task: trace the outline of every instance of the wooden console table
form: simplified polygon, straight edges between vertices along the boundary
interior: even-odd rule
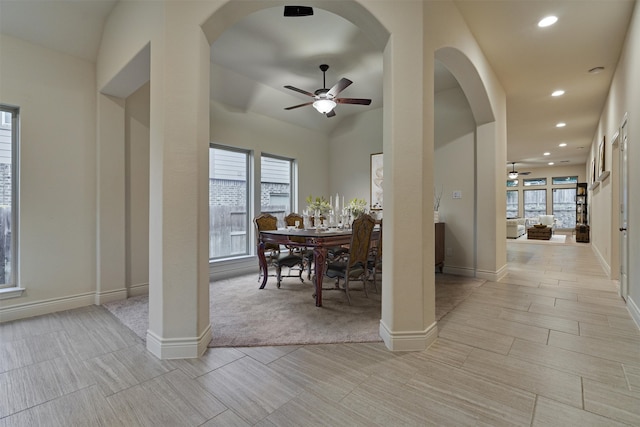
[[[440,273],[444,272],[443,271],[445,256],[445,223],[439,222],[435,224],[435,266],[439,268]]]

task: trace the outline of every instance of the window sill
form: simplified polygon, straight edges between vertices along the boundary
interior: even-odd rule
[[[26,289],[24,288],[14,287],[11,287],[7,288],[0,288],[0,300],[21,297],[24,292]]]

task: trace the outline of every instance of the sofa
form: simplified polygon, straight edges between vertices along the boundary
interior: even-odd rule
[[[525,234],[526,230],[525,223],[525,218],[512,218],[507,220],[507,238],[511,238],[515,239]]]

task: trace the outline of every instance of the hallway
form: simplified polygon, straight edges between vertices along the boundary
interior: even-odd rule
[[[209,349],[202,359],[159,361],[145,350],[141,340],[103,308],[94,306],[0,325],[0,427],[78,425],[134,426],[141,425],[169,426],[380,425],[523,425],[640,425],[640,333],[619,297],[614,284],[606,278],[589,244],[544,244],[507,242],[509,273],[503,281],[484,283],[439,322],[440,337],[426,352],[390,353],[382,343]]]

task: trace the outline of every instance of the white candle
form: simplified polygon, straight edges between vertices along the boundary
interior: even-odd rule
[[[330,196],[330,202],[329,204],[331,208],[333,205],[333,198],[334,197]]]
[[[342,206],[344,210],[345,207],[345,203],[344,194],[342,197]]]
[[[339,212],[339,194],[337,193],[336,192],[335,208],[336,213],[338,210]]]

